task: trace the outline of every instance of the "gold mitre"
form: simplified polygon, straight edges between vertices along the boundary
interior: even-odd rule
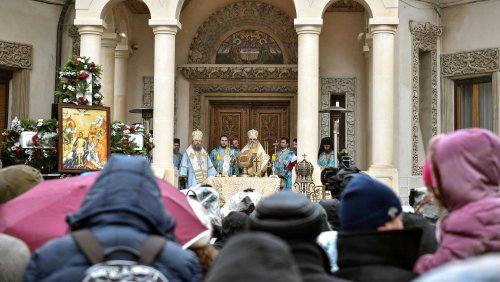
[[[192,140],[202,140],[203,134],[200,130],[196,129],[198,130],[193,131],[192,134]]]
[[[257,139],[258,137],[258,131],[254,129],[252,129],[247,132],[248,138],[253,138]]]

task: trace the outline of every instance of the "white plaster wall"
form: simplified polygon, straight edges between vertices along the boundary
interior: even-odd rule
[[[458,6],[450,7],[443,9],[442,18],[443,31],[442,40],[442,53],[447,54],[462,51],[469,51],[477,49],[492,48],[500,47],[500,21],[498,20],[500,15],[500,1],[487,1]]]
[[[355,162],[361,169],[367,169],[367,161],[368,147],[366,130],[367,124],[368,98],[368,92],[365,61],[363,53],[363,41],[358,41],[357,37],[359,33],[363,33],[365,29],[365,14],[360,12],[353,13],[339,12],[326,12],[323,17],[323,27],[320,36],[320,77],[351,78],[356,77],[356,101],[357,105],[356,112],[356,158]]]
[[[395,131],[395,166],[399,171],[400,177],[412,176],[412,132],[411,128],[412,122],[412,57],[412,41],[409,26],[409,20],[420,22],[429,22],[434,25],[439,25],[439,17],[432,6],[421,2],[406,0],[399,3],[399,19],[400,23],[396,32],[395,45],[395,79],[396,83],[395,88],[395,112],[398,116]]]
[[[154,72],[154,33],[148,23],[150,15],[134,15],[132,18],[132,25],[134,37],[134,40],[132,45],[137,47],[137,49],[133,51],[128,60],[128,71],[127,75],[128,79],[127,84],[127,117],[125,122],[128,123],[142,122],[142,118],[140,114],[129,113],[130,108],[131,109],[142,107],[143,99],[142,100],[143,90],[143,76],[153,76]]]
[[[32,69],[30,73],[30,94],[29,117],[34,119],[37,118],[50,118],[51,114],[51,104],[54,100],[55,78],[56,43],[57,27],[57,23],[61,10],[61,6],[52,5],[26,0],[0,0],[0,40],[29,44],[33,46]]]

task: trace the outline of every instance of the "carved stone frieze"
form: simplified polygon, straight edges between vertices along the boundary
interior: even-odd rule
[[[320,109],[324,109],[330,107],[330,97],[332,93],[339,94],[345,93],[346,109],[353,111],[346,113],[346,125],[345,144],[354,159],[356,154],[355,145],[355,138],[356,134],[355,129],[355,123],[356,117],[355,113],[356,105],[356,78],[321,78],[321,102]],[[323,138],[331,135],[330,126],[330,115],[327,113],[320,113],[320,137]]]
[[[420,89],[419,80],[420,82],[419,72],[420,68],[419,53],[423,51],[430,52],[431,58],[431,87],[432,91],[431,104],[431,132],[432,136],[437,135],[438,117],[438,87],[437,44],[437,38],[442,34],[442,28],[428,23],[418,23],[410,20],[410,30],[412,34],[412,117],[411,121],[412,135],[412,175],[421,175],[423,161],[419,157],[419,146],[422,141],[419,135],[419,123],[420,119],[419,114],[419,95]]]
[[[297,80],[298,74],[298,70],[297,65],[184,65],[179,68],[180,72],[188,79],[192,80],[223,79],[228,80],[237,79],[248,79],[271,80]]]
[[[270,35],[280,43],[286,64],[296,64],[298,47],[297,40],[297,35],[294,29],[293,19],[289,17],[280,10],[275,7],[265,3],[254,1],[241,1],[229,5],[211,15],[198,29],[190,47],[188,62],[192,64],[210,64],[214,63],[218,45],[230,31],[239,26],[247,28],[262,29],[270,33]]]
[[[442,76],[454,76],[476,74],[495,71],[499,69],[499,48],[493,48],[491,49],[485,49],[441,55],[441,70]]]
[[[4,41],[0,41],[0,66],[5,66],[13,68],[32,69],[32,56],[33,46],[31,45],[12,42]]]
[[[80,53],[80,39],[81,37],[79,33],[78,27],[74,25],[71,25],[68,30],[68,33],[69,35],[72,39],[72,54],[77,55],[81,54]]]
[[[204,94],[209,93],[234,93],[236,96],[240,93],[246,94],[247,93],[297,93],[297,85],[265,85],[253,84],[243,85],[227,84],[229,85],[221,84],[211,84],[209,85],[194,85],[194,93],[192,106],[193,126],[193,130],[201,128],[201,99]]]
[[[143,79],[143,107],[153,107],[154,95],[154,78],[152,77],[148,77],[144,76]]]

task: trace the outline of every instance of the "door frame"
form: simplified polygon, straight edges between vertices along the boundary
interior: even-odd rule
[[[289,116],[290,124],[290,138],[297,137],[297,93],[233,93],[206,93],[201,95],[200,104],[201,104],[200,115],[200,129],[206,136],[205,140],[210,140],[211,138],[210,121],[212,108],[212,104],[218,102],[233,103],[235,104],[240,102],[242,103],[249,101],[261,103],[268,102],[288,102],[290,106]],[[242,146],[247,143],[246,136],[244,140],[239,140]],[[208,146],[208,141],[204,142],[204,146]]]

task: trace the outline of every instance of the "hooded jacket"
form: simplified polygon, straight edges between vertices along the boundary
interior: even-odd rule
[[[95,236],[104,249],[116,246],[128,246],[137,250],[141,247],[148,235],[153,234],[166,237],[167,241],[162,252],[157,256],[152,266],[160,271],[171,281],[201,281],[200,266],[194,253],[182,249],[175,241],[173,233],[176,224],[166,210],[161,200],[159,187],[147,161],[143,158],[113,155],[108,161],[104,169],[93,185],[86,197],[80,209],[74,214],[67,217],[67,221],[72,231],[89,228]],[[62,237],[51,241],[35,252],[32,257],[25,274],[25,282],[35,281],[39,282],[48,281],[79,281],[90,264],[80,250],[70,235]],[[131,259],[127,254],[118,254],[112,259]]]
[[[448,135],[439,136],[431,140],[429,147],[429,161],[433,192],[444,202],[449,213],[438,226],[440,246],[434,254],[421,256],[413,268],[415,272],[422,273],[453,260],[463,259],[487,253],[500,251],[500,199],[499,195],[500,185],[500,138],[487,130],[475,128],[474,129],[460,130]]]

